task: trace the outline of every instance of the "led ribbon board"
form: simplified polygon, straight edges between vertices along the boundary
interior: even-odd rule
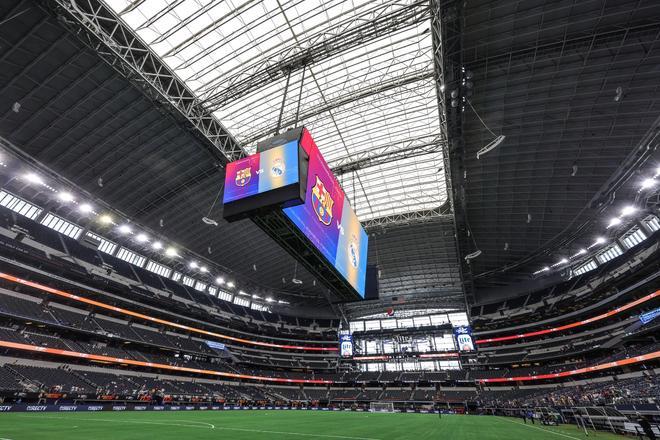
[[[47,286],[0,272],[0,279],[24,285],[51,294],[90,305],[117,313],[151,322],[176,328],[207,336],[210,336],[244,344],[264,347],[295,350],[324,351],[338,351],[338,347],[322,347],[302,345],[286,345],[246,339],[218,333],[158,318],[108,304]]]
[[[303,128],[299,144],[309,158],[309,165],[307,169],[307,182],[305,202],[300,205],[286,208],[282,211],[294,224],[348,282],[360,296],[364,298],[367,260],[368,238],[339,183],[318,149],[308,130]]]
[[[231,221],[246,217],[252,211],[266,207],[270,207],[289,202],[302,203],[304,187],[300,177],[305,175],[301,170],[301,163],[307,162],[299,149],[298,140],[291,140],[286,143],[227,164],[225,172],[225,178],[223,202],[224,206],[223,215],[226,220]]]
[[[478,344],[483,344],[495,342],[500,342],[525,338],[529,338],[558,332],[586,325],[598,321],[602,320],[615,315],[632,308],[647,301],[654,299],[660,296],[660,289],[654,292],[615,309],[587,319],[556,327],[520,334],[499,337],[480,339],[475,342]]]

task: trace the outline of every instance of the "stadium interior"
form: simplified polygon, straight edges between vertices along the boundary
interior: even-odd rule
[[[659,437],[660,424],[660,1],[633,0],[5,0],[0,3],[0,440],[36,439],[52,428],[52,438],[142,439],[148,436],[210,438],[462,439]]]

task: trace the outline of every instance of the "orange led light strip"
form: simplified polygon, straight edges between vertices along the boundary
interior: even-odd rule
[[[146,362],[128,359],[63,350],[5,341],[0,341],[0,347],[10,348],[15,349],[34,352],[39,352],[63,356],[86,359],[117,364],[124,364],[145,367],[158,368],[168,370],[211,375],[239,379],[248,379],[284,383],[330,384],[334,381],[315,379],[293,379],[259,376],[247,375],[200,369],[174,366],[165,364]]]
[[[480,383],[507,382],[526,381],[559,378],[596,371],[604,370],[660,358],[660,351],[656,351],[651,353],[621,360],[573,370],[557,373],[537,375],[499,378],[481,379],[476,381]]]
[[[33,352],[37,352],[110,363],[131,365],[183,372],[202,374],[239,379],[246,379],[285,383],[328,384],[333,384],[335,381],[318,379],[291,379],[271,377],[249,375],[175,366],[165,364],[146,362],[107,356],[76,352],[5,341],[0,341],[0,347]],[[475,380],[479,383],[514,382],[519,381],[528,381],[566,377],[595,371],[599,371],[660,358],[660,351],[630,358],[564,372],[530,376],[509,377],[482,379]]]
[[[482,344],[494,342],[499,342],[524,338],[539,336],[557,332],[581,326],[607,318],[634,307],[645,302],[660,296],[660,290],[657,291],[615,309],[599,315],[580,321],[552,328],[521,334],[476,340],[476,344]]]
[[[246,344],[272,348],[276,348],[296,350],[323,351],[338,351],[338,347],[323,347],[307,346],[287,345],[256,341],[231,336],[213,332],[157,318],[122,308],[114,306],[59,290],[34,282],[26,280],[7,274],[0,272],[0,278],[9,281],[17,283],[37,289],[52,294],[108,310],[148,321],[173,327],[204,335]]]

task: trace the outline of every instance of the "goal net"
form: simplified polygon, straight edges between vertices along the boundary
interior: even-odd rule
[[[394,412],[394,404],[391,402],[371,402],[370,405],[370,412]]]

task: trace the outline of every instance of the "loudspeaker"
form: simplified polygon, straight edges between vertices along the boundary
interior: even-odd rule
[[[378,274],[379,270],[377,266],[373,265],[368,265],[366,269],[365,288],[365,299],[368,300],[379,299],[379,287]]]

